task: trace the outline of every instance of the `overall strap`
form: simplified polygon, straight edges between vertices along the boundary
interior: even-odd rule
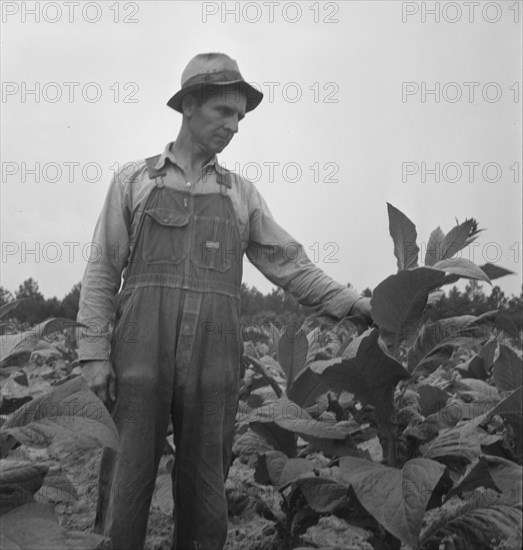
[[[216,169],[216,181],[220,186],[220,190],[222,195],[227,195],[228,190],[230,190],[232,186],[234,174],[220,166]]]
[[[166,174],[165,167],[157,171],[155,167],[161,155],[155,155],[157,156],[146,158],[146,164],[149,178],[155,180],[155,187],[152,188],[145,200],[145,202],[137,227],[133,249],[129,258],[129,263],[126,276],[126,280],[133,268],[133,261],[135,260],[138,241],[142,237],[143,227],[146,216],[146,212],[153,202],[156,196],[164,186],[163,178]]]

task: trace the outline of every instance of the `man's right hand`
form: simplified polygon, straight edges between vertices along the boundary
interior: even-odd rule
[[[358,315],[362,317],[368,325],[371,325],[373,321],[371,315],[371,311],[370,298],[366,297],[359,297],[355,302],[350,310],[349,315]]]
[[[110,361],[106,360],[91,360],[82,362],[82,375],[87,382],[90,388],[108,408],[113,404],[116,399],[116,378],[114,370]]]

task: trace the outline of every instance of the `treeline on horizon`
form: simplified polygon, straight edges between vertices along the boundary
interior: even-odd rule
[[[58,317],[76,319],[80,295],[81,283],[77,283],[61,300],[56,297],[46,299],[39,289],[38,283],[32,278],[27,278],[14,293],[0,286],[0,306],[17,299],[25,299],[9,314],[10,322],[4,323],[1,333],[25,330],[49,318]],[[494,286],[487,296],[479,283],[471,280],[462,292],[455,285],[436,303],[427,307],[423,321],[433,321],[443,318],[462,315],[477,315],[496,309],[502,310],[511,320],[518,332],[522,330],[522,312],[523,292],[518,296],[507,297],[499,286]],[[243,283],[241,287],[241,307],[242,321],[246,323],[261,324],[272,323],[280,327],[296,322],[301,323],[310,311],[299,305],[291,295],[278,288],[264,295],[255,287],[251,287]],[[362,296],[372,296],[372,291],[368,288],[362,292]]]

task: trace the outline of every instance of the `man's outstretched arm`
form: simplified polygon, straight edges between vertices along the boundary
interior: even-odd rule
[[[348,315],[360,315],[370,322],[370,300],[361,296],[353,290],[336,282],[311,261],[300,243],[296,240],[274,220],[264,200],[253,186],[249,207],[249,245],[247,255],[250,261],[272,282],[292,294],[302,305],[312,308],[319,314],[324,314],[340,319]]]

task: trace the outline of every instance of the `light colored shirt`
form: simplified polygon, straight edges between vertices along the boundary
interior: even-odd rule
[[[124,164],[113,178],[94,232],[91,259],[87,264],[82,283],[78,321],[87,325],[78,341],[80,360],[105,360],[109,358],[111,329],[115,315],[115,298],[125,275],[125,269],[136,238],[138,224],[148,196],[155,185],[155,179],[149,179],[145,160]],[[299,303],[316,311],[339,319],[345,316],[360,296],[354,291],[334,281],[309,259],[302,246],[275,221],[260,193],[251,182],[234,173],[231,187],[228,191],[238,222],[242,245],[242,252],[271,282],[289,292]],[[164,185],[195,194],[220,193],[217,175],[226,171],[214,157],[204,166],[199,178],[188,183],[171,150],[172,141],[165,148],[156,165],[157,170],[164,168],[166,174],[163,178]]]

